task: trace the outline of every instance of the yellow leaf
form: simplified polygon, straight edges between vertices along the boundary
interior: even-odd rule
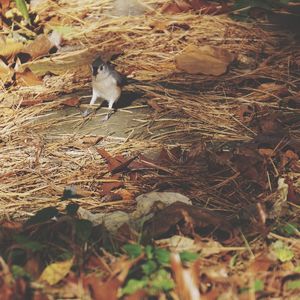
[[[11,79],[13,75],[13,71],[1,60],[0,61],[0,80],[4,83],[10,80],[11,80]]]
[[[53,263],[47,266],[42,273],[39,279],[39,281],[44,281],[51,285],[55,285],[56,284],[60,281],[69,273],[71,268],[73,264],[74,258],[70,258],[72,259],[60,262]]]
[[[6,40],[6,42],[0,42],[0,56],[2,56],[7,57],[12,56],[17,53],[23,48],[23,44],[19,42],[15,42],[14,40]]]
[[[234,55],[227,50],[219,47],[215,47],[208,45],[198,47],[194,45],[188,45],[182,52],[176,56],[175,61],[177,68],[186,72],[190,74],[201,74],[218,76],[223,74],[227,71],[228,65],[235,59]]]
[[[24,72],[20,73],[16,73],[16,79],[19,85],[22,86],[31,86],[40,85],[43,83],[42,79],[41,79],[33,73],[28,69],[27,68]]]

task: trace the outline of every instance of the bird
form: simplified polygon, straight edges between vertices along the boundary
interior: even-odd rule
[[[99,57],[97,57],[90,66],[92,75],[92,97],[90,101],[90,105],[94,105],[96,101],[99,97],[108,102],[108,107],[110,111],[105,118],[106,121],[114,112],[113,105],[118,101],[120,97],[122,92],[122,88],[126,83],[126,77],[115,70],[113,65],[109,62],[106,62]],[[85,117],[90,114],[90,110],[86,109],[83,114],[84,118]]]

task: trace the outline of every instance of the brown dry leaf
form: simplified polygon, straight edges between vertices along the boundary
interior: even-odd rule
[[[77,97],[71,97],[73,98],[69,98],[63,101],[62,104],[67,106],[74,107],[79,105],[80,101],[81,100]]]
[[[14,41],[15,40],[8,39],[4,42],[1,42],[0,40],[0,56],[6,57],[10,57],[15,55],[16,53],[20,52],[23,48],[24,47],[22,43]]]
[[[101,281],[101,280],[96,274],[92,274],[92,275],[85,276],[82,280],[84,288],[88,291],[89,291],[93,300],[117,300],[118,289],[121,287],[121,284],[117,278],[113,278],[108,280],[105,282]]]
[[[194,45],[189,45],[179,54],[175,58],[176,67],[190,74],[201,74],[218,76],[223,74],[226,72],[229,65],[234,59],[234,55],[227,50],[222,48],[208,45],[198,47]]]
[[[110,155],[104,148],[97,148],[97,151],[105,160],[107,162],[109,171],[111,171],[115,168],[119,167],[120,165],[120,161],[119,161],[115,158]]]
[[[0,59],[0,81],[2,81],[2,83],[5,83],[11,80],[14,73],[13,70]]]
[[[288,185],[288,191],[287,200],[291,202],[299,205],[300,203],[300,194],[298,191],[297,193],[297,188],[295,187],[293,182],[291,178],[287,177],[285,180],[285,181]]]
[[[273,149],[263,148],[259,148],[261,149],[258,149],[259,154],[264,157],[269,158],[273,157],[276,154]]]
[[[28,69],[21,73],[16,73],[16,78],[18,85],[23,86],[31,86],[42,85],[43,83],[42,79],[37,76]]]
[[[42,56],[49,53],[49,50],[53,47],[53,43],[52,43],[47,35],[39,35],[35,40],[23,48],[22,53],[29,54],[32,59]]]
[[[186,12],[190,10],[192,8],[190,4],[189,5],[189,1],[183,0],[174,0],[177,5],[181,11],[182,12]]]
[[[180,202],[176,202],[161,210],[152,218],[145,223],[145,238],[152,238],[157,239],[168,233],[172,234],[179,229],[182,231],[190,231],[186,233],[194,235],[193,231],[201,233],[206,230],[218,235],[218,238],[223,240],[229,239],[232,235],[233,229],[230,224],[225,222],[223,218],[212,214],[201,208],[190,205]]]
[[[105,195],[109,194],[112,190],[119,188],[124,187],[124,183],[121,181],[114,181],[110,182],[104,182],[101,187],[102,187],[102,193]],[[112,176],[111,180],[112,179],[115,180],[119,180],[119,176],[118,175]]]
[[[193,9],[197,11],[197,10],[201,10],[201,14],[213,14],[225,12],[227,8],[227,7],[222,1],[222,5],[218,5],[211,3],[205,0],[191,0],[190,3]]]
[[[293,165],[293,163],[298,161],[299,159],[298,155],[294,152],[292,150],[288,150],[285,152],[280,154],[280,169],[283,169],[289,164]]]
[[[261,133],[266,135],[270,135],[270,134],[279,136],[278,135],[282,134],[283,130],[283,125],[280,123],[279,116],[277,113],[272,113],[264,117],[259,120],[259,128]]]
[[[168,22],[160,20],[154,20],[150,25],[150,27],[156,31],[162,31],[166,30],[169,24]]]
[[[193,161],[198,158],[203,157],[205,156],[206,152],[206,147],[205,143],[201,142],[197,142],[193,144],[192,144],[190,149],[187,155],[188,159],[189,160]]]
[[[2,221],[0,225],[4,230],[15,230],[17,231],[21,229],[22,227],[22,223],[18,222],[11,221],[5,220],[6,221]]]
[[[28,106],[32,106],[43,103],[44,102],[42,98],[40,97],[35,98],[23,99],[21,103],[20,104],[21,107]]]
[[[125,296],[124,300],[143,300],[148,298],[146,298],[147,296],[147,292],[143,290],[140,290],[130,295],[126,296]],[[162,300],[164,299],[163,297]]]
[[[157,104],[157,102],[153,99],[149,99],[151,100],[147,100],[147,104],[156,111],[159,112],[163,111],[163,108]]]
[[[104,137],[102,136],[83,136],[81,140],[83,144],[91,145],[95,145],[102,140],[103,140]]]
[[[262,253],[262,254],[258,256],[253,260],[251,262],[248,268],[248,269],[253,275],[257,275],[257,273],[262,272],[267,272],[274,263],[276,263],[276,258],[275,258],[268,254],[264,253]]]
[[[171,253],[171,266],[175,279],[176,285],[176,289],[180,299],[189,300],[199,300],[202,298],[200,297],[199,284],[198,273],[195,267],[195,263],[192,267],[186,268],[183,267],[178,253]]]
[[[5,10],[9,7],[10,3],[10,0],[0,0],[1,10],[0,11],[5,12]]]
[[[122,189],[120,190],[116,193],[122,197],[122,201],[123,200],[129,201],[134,199],[134,197],[133,193],[132,193],[125,189]]]
[[[247,104],[248,105],[245,104],[241,105],[238,113],[240,120],[245,124],[249,124],[253,119],[255,115],[256,111],[255,107]]]
[[[133,163],[134,160],[137,159],[138,156],[136,156],[132,158],[128,159],[124,161],[124,158],[122,156],[118,156],[115,158],[119,160],[117,161],[121,161],[120,162],[119,166],[116,167],[111,170],[111,173],[114,174],[119,173],[127,169],[128,166],[132,163]]]
[[[33,299],[31,300],[50,300],[47,295],[46,296],[43,292],[39,291],[35,291],[34,296],[33,294]]]
[[[25,271],[29,274],[30,274],[31,278],[36,279],[40,276],[42,270],[41,269],[41,265],[37,258],[33,257],[30,257],[26,262],[24,268]]]
[[[288,89],[286,86],[277,84],[275,83],[263,83],[257,88],[260,90],[269,93],[267,94],[272,94],[278,97],[287,96],[290,94]]]
[[[162,13],[174,14],[181,13],[182,11],[179,6],[175,3],[165,3],[167,4],[163,5],[162,9]]]
[[[254,156],[247,156],[237,155],[233,157],[233,162],[235,166],[242,176],[258,184],[264,189],[267,187],[268,181],[266,165],[262,162],[263,158],[260,159]]]

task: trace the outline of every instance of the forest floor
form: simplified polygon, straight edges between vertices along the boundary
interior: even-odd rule
[[[49,1],[31,1],[28,17],[24,6],[15,7],[15,2],[1,0],[0,68],[1,91],[0,96],[0,215],[0,292],[2,299],[194,299],[299,299],[300,281],[300,163],[299,159],[300,139],[299,117],[300,113],[300,51],[298,17],[291,9],[298,9],[297,3],[270,11],[258,7],[246,12],[253,18],[244,21],[239,11],[234,17],[227,14],[233,7],[202,1],[121,1]],[[100,119],[108,110],[98,101],[93,113],[86,117],[81,114],[88,106],[91,95],[91,77],[89,65],[98,55],[114,64],[117,71],[138,81],[126,86],[111,118],[105,122]]]

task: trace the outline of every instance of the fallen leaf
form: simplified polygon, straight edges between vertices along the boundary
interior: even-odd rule
[[[0,116],[4,116],[2,117],[7,116],[5,117],[13,116],[15,112],[12,108],[6,107],[0,107]]]
[[[63,101],[62,104],[67,106],[74,107],[79,105],[80,101],[81,100],[77,97],[71,97],[73,98],[69,98]]]
[[[296,191],[298,190],[297,189],[293,182],[291,178],[287,177],[285,181],[288,185],[288,191],[287,200],[291,202],[299,205],[300,203],[300,193]]]
[[[71,268],[73,264],[74,258],[65,261],[52,263],[45,268],[41,275],[39,279],[39,281],[44,281],[48,283],[50,285],[54,285],[56,284],[64,278],[69,273]]]
[[[186,251],[194,253],[199,252],[201,253],[201,258],[205,257],[212,256],[211,255],[220,253],[223,247],[220,243],[211,239],[205,239],[197,240],[182,236],[176,235],[175,235],[167,239],[164,239],[155,241],[155,244],[161,247],[168,248],[173,251],[178,252],[178,253]]]
[[[7,8],[8,8],[10,4],[10,0],[0,0],[1,10],[3,14]]]
[[[31,58],[34,59],[41,56],[48,54],[50,49],[54,46],[47,35],[39,35],[34,41],[27,45],[22,49],[21,54],[24,53],[30,55]]]
[[[281,85],[274,83],[262,83],[258,88],[260,91],[268,93],[270,95],[267,97],[271,98],[272,96],[273,95],[279,97],[287,96],[291,94],[290,93],[287,87],[283,85]]]
[[[259,122],[259,129],[262,134],[267,135],[278,135],[282,134],[284,130],[283,126],[280,121],[278,113],[271,113],[259,119],[258,124]]]
[[[166,27],[167,29],[169,23],[165,22],[167,21],[157,20],[153,20],[155,21],[151,22],[149,26],[153,29],[155,30],[153,31],[161,31],[161,32],[165,30],[166,30]],[[150,101],[149,99],[148,101]]]
[[[256,111],[256,107],[248,104],[244,104],[240,106],[238,114],[240,119],[244,124],[248,124],[254,119]]]
[[[40,97],[35,98],[31,97],[33,98],[22,99],[22,100],[20,104],[21,107],[32,106],[43,103],[44,102],[42,98]]]
[[[82,143],[84,144],[91,145],[95,145],[102,140],[103,140],[104,137],[102,136],[85,136],[81,138]]]
[[[119,167],[120,163],[120,161],[119,161],[108,153],[104,148],[97,148],[97,151],[105,160],[107,162],[109,171],[110,171],[115,168]]]
[[[26,4],[25,0],[15,0],[15,2],[19,12],[21,13],[25,20],[27,20],[29,24],[31,24],[30,17],[29,19],[29,14],[27,6],[27,2]]]
[[[191,6],[188,2],[189,1],[181,0],[174,0],[177,5],[181,11],[181,12],[185,12],[189,11],[192,7]]]
[[[255,259],[251,261],[248,269],[253,275],[257,275],[260,272],[267,272],[273,264],[275,264],[276,261],[271,255],[264,253],[256,257],[255,258]]]
[[[111,171],[112,174],[120,173],[121,172],[125,170],[123,169],[125,169],[139,156],[135,156],[135,157],[129,159],[119,164],[119,166],[113,168]],[[123,156],[122,158],[119,158],[119,160],[123,160]]]
[[[166,234],[174,234],[173,230],[177,232],[179,228],[184,229],[184,227],[188,230],[193,230],[200,235],[205,232],[205,236],[210,232],[212,233],[223,242],[232,236],[233,229],[230,224],[225,222],[223,218],[216,216],[201,208],[179,202],[176,202],[157,212],[155,216],[149,220],[145,222],[144,226],[145,230],[145,239],[157,239]],[[193,232],[189,232],[189,234],[193,234]]]
[[[277,241],[271,244],[271,249],[277,258],[279,260],[282,262],[287,262],[293,259],[294,258],[294,254],[292,250],[282,241],[281,240],[277,240]]]
[[[16,74],[16,78],[18,85],[23,86],[31,86],[42,85],[43,83],[42,79],[37,76],[28,69],[27,68],[24,72],[20,73],[17,72]]]
[[[6,57],[10,57],[15,55],[16,53],[20,52],[23,48],[23,44],[19,42],[17,42],[11,39],[8,39],[4,42],[0,42],[0,56]]]
[[[12,79],[13,74],[14,74],[13,70],[0,59],[0,79],[4,84]]]
[[[163,5],[162,10],[161,8],[162,13],[172,14],[176,14],[182,12],[182,11],[179,6],[175,3],[165,3],[167,4]]]
[[[196,267],[195,266],[188,268],[184,268],[181,262],[180,257],[178,253],[171,253],[171,266],[175,279],[176,285],[176,289],[180,299],[191,300],[200,300],[199,281]]]
[[[118,191],[117,194],[119,194],[122,198],[122,200],[129,201],[134,199],[134,197],[133,193],[132,193],[129,191],[125,189],[122,189]]]
[[[273,149],[264,148],[260,148],[259,150],[258,148],[258,153],[262,156],[268,158],[274,157],[276,153],[275,153]]]
[[[157,104],[157,102],[153,99],[149,99],[151,100],[147,100],[147,104],[156,111],[159,112],[163,111],[163,108]]]
[[[176,67],[190,74],[201,74],[218,76],[223,74],[226,72],[229,65],[234,59],[234,55],[227,50],[219,47],[215,47],[208,45],[198,47],[194,45],[189,45],[179,54],[175,58]]]
[[[123,187],[124,186],[124,182],[120,180],[118,175],[115,175],[111,177],[112,181],[110,183],[109,181],[107,182],[102,183],[102,193],[105,195],[109,194],[112,190]]]
[[[117,300],[118,298],[118,290],[121,286],[121,285],[120,281],[116,278],[114,278],[110,279],[105,282],[101,281],[101,279],[95,274],[91,274],[93,275],[89,275],[82,278],[83,285],[86,290],[89,291],[93,300]]]

